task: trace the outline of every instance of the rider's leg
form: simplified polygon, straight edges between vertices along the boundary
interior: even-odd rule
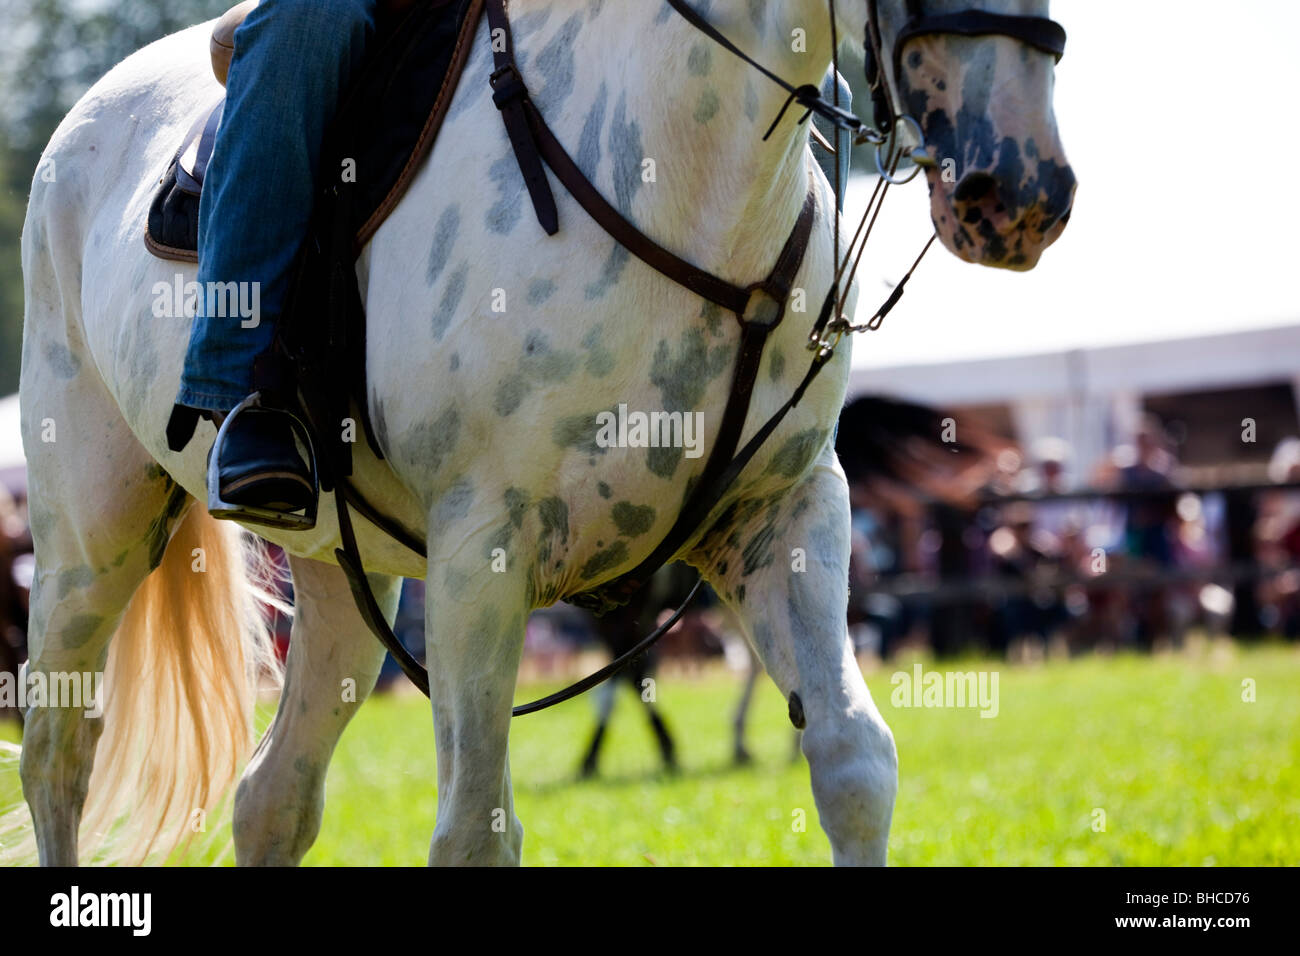
[[[262,0],[235,32],[235,49],[227,80],[227,101],[200,201],[198,281],[202,290],[239,289],[239,301],[252,309],[223,310],[229,295],[205,295],[194,322],[177,404],[226,414],[253,391],[253,360],[268,348],[288,291],[292,265],[311,216],[324,134],[373,30],[376,0]],[[238,416],[218,453],[222,490],[234,489],[228,500],[273,508],[295,504],[311,487],[285,418],[274,413]]]

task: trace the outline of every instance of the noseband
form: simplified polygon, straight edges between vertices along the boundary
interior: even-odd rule
[[[971,37],[994,35],[1006,36],[1053,56],[1058,63],[1065,50],[1066,32],[1058,22],[1046,17],[1002,14],[973,9],[943,14],[925,15],[920,0],[906,0],[907,19],[895,38],[890,57],[895,85],[901,83],[903,50],[907,43],[921,36],[946,34]],[[925,151],[920,122],[895,103],[889,89],[889,79],[882,70],[885,48],[878,15],[878,0],[869,0],[865,42],[865,72],[872,99],[876,135],[887,139],[895,133],[900,120],[910,125],[920,144],[907,154],[918,167],[933,165],[936,160]],[[882,163],[880,152],[881,143],[877,142],[877,162],[882,176],[892,181],[892,173]],[[872,142],[875,137],[862,137],[861,141]]]

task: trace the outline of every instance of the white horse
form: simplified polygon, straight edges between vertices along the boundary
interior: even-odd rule
[[[552,177],[562,230],[548,239],[537,225],[489,87],[490,41],[484,21],[437,146],[396,209],[365,249],[357,268],[369,318],[367,365],[371,408],[385,463],[357,446],[356,483],[393,518],[427,535],[427,564],[360,520],[359,543],[386,612],[394,612],[402,577],[427,578],[426,643],[437,751],[438,816],[430,863],[518,863],[523,830],[513,811],[507,745],[516,675],[528,612],[620,574],[648,554],[675,520],[687,484],[708,459],[665,450],[595,448],[594,414],[623,402],[632,410],[702,410],[711,435],[727,395],[739,335],[733,319],[618,248]],[[21,757],[22,783],[41,863],[109,858],[102,836],[119,833],[111,859],[160,858],[177,845],[232,784],[250,745],[255,688],[269,661],[237,528],[206,515],[204,459],[214,433],[206,423],[183,455],[169,452],[164,435],[189,332],[187,319],[154,316],[155,285],[193,280],[194,269],[151,257],[142,241],[147,205],[179,139],[214,93],[205,24],[162,39],[123,61],[84,96],[55,132],[35,176],[21,245],[27,294],[21,390],[37,568],[31,601],[30,668],[33,672],[108,671],[105,717],[53,706],[29,709]],[[806,336],[833,271],[833,198],[793,108],[766,143],[759,140],[786,94],[659,3],[606,0],[516,0],[510,11],[522,74],[541,112],[602,193],[643,231],[684,258],[743,287],[767,275],[812,183],[818,196],[816,226],[796,282],[813,310],[789,313],[768,342],[745,439],[785,401],[807,366]],[[738,480],[730,523],[701,530],[681,551],[732,608],[781,693],[803,702],[803,742],[818,810],[837,863],[883,863],[897,782],[895,744],[860,675],[845,634],[848,491],[830,442],[850,367],[845,345]],[[1007,36],[928,36],[907,43],[906,76],[889,81],[947,160],[927,171],[940,239],[966,259],[1026,269],[1060,231],[1071,191],[1048,178],[1067,174],[1051,111],[1052,59]],[[297,863],[321,826],[327,764],[341,733],[374,683],[384,653],[364,625],[332,554],[339,541],[328,498],[314,531],[265,533],[290,553],[297,608],[280,708],[240,778],[232,811],[238,863]],[[702,0],[697,5],[723,33],[794,84],[819,84],[833,58],[826,0]],[[838,35],[861,41],[869,12],[867,0],[838,0]],[[885,50],[907,17],[904,0],[876,3]],[[999,12],[1044,13],[1045,1],[985,0]],[[806,554],[806,572],[791,573],[793,549]],[[506,551],[505,571],[492,569],[494,547]]]

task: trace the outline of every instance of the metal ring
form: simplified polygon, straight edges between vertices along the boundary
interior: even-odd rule
[[[882,148],[888,143],[892,144],[897,142],[898,136],[897,128],[899,123],[907,122],[911,124],[915,131],[917,140],[919,145],[908,154],[913,156],[917,150],[923,150],[925,146],[924,134],[918,122],[914,117],[905,114],[896,118],[889,138],[878,144],[875,149],[875,160],[879,173],[886,182],[892,185],[902,185],[910,182],[919,174],[924,164],[915,162],[912,171],[904,178],[898,178],[892,175],[887,168],[881,153]]]

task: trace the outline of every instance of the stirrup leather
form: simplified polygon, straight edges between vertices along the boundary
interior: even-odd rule
[[[308,429],[300,417],[287,409],[276,407],[275,411],[283,412],[289,419],[293,431],[306,449],[306,458],[311,477],[313,496],[311,504],[301,513],[288,513],[250,505],[227,502],[221,497],[220,454],[231,425],[241,413],[251,408],[264,408],[262,394],[259,390],[247,397],[228,414],[220,426],[209,456],[207,479],[209,513],[216,519],[243,521],[273,528],[289,530],[312,530],[316,524],[319,503],[320,487],[316,456]]]

